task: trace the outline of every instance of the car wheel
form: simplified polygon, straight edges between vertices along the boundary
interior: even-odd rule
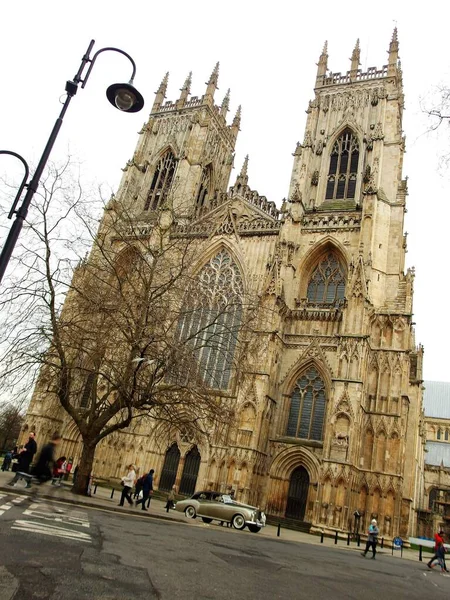
[[[197,515],[196,516],[196,511],[194,507],[192,506],[188,506],[185,510],[185,515],[186,517],[191,519],[195,519]]]
[[[203,522],[208,524],[212,522],[213,519],[212,518],[202,517]]]
[[[237,514],[233,516],[232,523],[233,527],[239,530],[240,530],[244,529],[246,524],[244,518],[241,514]]]
[[[256,525],[250,525],[249,523],[248,527],[249,531],[253,533],[258,533],[260,530],[262,528]]]

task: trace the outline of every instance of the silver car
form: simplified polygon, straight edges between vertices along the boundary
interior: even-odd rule
[[[251,532],[256,533],[260,531],[261,527],[265,526],[266,518],[265,514],[258,508],[235,501],[230,495],[217,492],[207,491],[197,492],[189,499],[183,500],[176,503],[176,510],[184,513],[187,518],[195,519],[198,515],[206,523],[210,523],[214,520],[230,523],[237,529],[242,530],[247,526]]]

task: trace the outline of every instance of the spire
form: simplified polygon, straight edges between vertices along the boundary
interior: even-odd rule
[[[241,170],[239,174],[236,179],[235,188],[235,189],[239,186],[247,186],[248,182],[248,167],[249,157],[248,153],[245,157]]]
[[[360,42],[359,38],[358,38],[352,53],[351,59],[351,65],[350,76],[352,77],[356,77],[359,68],[360,62]]]
[[[325,41],[322,53],[319,58],[319,62],[317,64],[318,67],[317,72],[317,78],[325,76],[327,71],[328,51],[328,43],[329,42]]]
[[[207,83],[207,87],[205,95],[205,98],[208,97],[211,99],[211,104],[214,97],[214,94],[216,90],[217,89],[218,89],[217,83],[218,85],[219,66],[219,62],[217,62]]]
[[[165,98],[168,84],[169,72],[167,72],[162,80],[160,86],[155,94],[156,94],[152,109],[152,113],[158,110],[162,104]]]
[[[241,115],[241,105],[239,105],[233,120],[231,127],[232,132],[236,135],[234,136],[237,137],[237,135],[240,129]]]
[[[228,89],[226,94],[222,102],[220,110],[220,114],[225,118],[229,110],[230,96],[230,89]]]
[[[396,75],[396,71],[398,60],[398,54],[399,48],[397,27],[395,27],[393,33],[388,52],[389,56],[388,63],[388,76]]]
[[[181,94],[179,99],[177,102],[177,107],[182,107],[185,103],[190,93],[190,91],[192,80],[192,70],[188,75],[181,89]]]

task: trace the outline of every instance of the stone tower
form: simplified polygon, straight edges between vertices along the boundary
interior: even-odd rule
[[[407,185],[401,174],[405,141],[402,130],[403,89],[396,29],[389,46],[388,65],[361,72],[359,40],[352,53],[349,72],[329,73],[327,43],[319,59],[313,99],[309,103],[303,142],[296,145],[289,195],[280,209],[249,186],[249,160],[247,156],[232,188],[228,186],[241,115],[240,107],[230,125],[226,120],[230,97],[227,91],[220,106],[214,104],[219,68],[215,66],[202,97],[190,97],[191,75],[186,80],[177,101],[164,103],[168,78],[162,79],[148,122],[143,126],[133,159],[128,162],[116,198],[132,207],[140,235],[145,236],[155,218],[169,204],[175,216],[170,235],[194,238],[201,259],[198,275],[215,273],[209,281],[231,281],[221,291],[225,298],[229,287],[257,294],[265,311],[270,311],[270,323],[256,333],[265,350],[252,358],[243,381],[221,377],[215,393],[223,394],[235,413],[235,423],[209,440],[190,440],[173,432],[155,437],[153,424],[148,422],[99,446],[96,456],[96,475],[119,478],[125,465],[133,461],[143,470],[155,468],[160,489],[169,490],[174,483],[185,495],[203,487],[223,491],[235,489],[238,499],[260,506],[279,521],[303,523],[303,527],[345,531],[364,530],[374,516],[385,538],[415,532],[422,445],[419,430],[421,411],[422,349],[415,346],[412,318],[413,270],[404,271],[406,236],[403,232]],[[68,416],[53,416],[66,424],[65,455],[80,455],[79,441]],[[39,415],[39,403],[32,401],[26,425],[46,432],[50,416]],[[113,447],[121,447],[120,459]]]

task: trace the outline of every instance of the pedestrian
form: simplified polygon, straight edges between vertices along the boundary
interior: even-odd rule
[[[134,500],[139,499],[141,493],[143,488],[143,483],[146,476],[146,475],[143,476],[137,479],[134,492],[133,498]]]
[[[30,466],[37,451],[37,444],[35,440],[35,432],[30,432],[28,440],[23,449],[19,455],[19,460],[18,471],[26,473],[29,473]]]
[[[53,474],[52,485],[56,485],[61,486],[62,484],[62,479],[65,473],[66,457],[62,455],[56,462],[53,469]]]
[[[376,548],[379,532],[376,519],[372,519],[371,524],[368,530],[368,537],[365,550],[360,554],[365,557],[370,547],[372,548],[372,559],[375,559],[376,555]]]
[[[427,566],[431,569],[433,568],[433,564],[432,564],[434,560],[438,560],[437,561],[441,569],[441,573],[445,573],[447,569],[446,570],[445,557],[445,551],[446,553],[444,542],[439,542],[439,543],[436,550],[435,551],[435,555],[433,558]]]
[[[142,486],[142,490],[143,494],[142,498],[136,501],[136,507],[140,503],[142,503],[142,510],[146,510],[150,507],[151,496],[153,492],[153,483],[154,469],[151,469],[149,473],[144,477]],[[147,508],[144,507],[147,501]]]
[[[124,500],[127,499],[127,501],[132,507],[133,503],[130,493],[133,487],[135,482],[136,476],[135,468],[133,464],[131,464],[127,467],[128,469],[127,475],[122,478],[122,485],[123,487],[120,501],[119,506],[124,506]]]
[[[79,465],[76,465],[73,472],[73,484],[75,485],[77,477],[79,467],[77,466]]]
[[[167,500],[165,507],[168,513],[171,508],[175,508],[175,503],[174,503],[176,491],[176,487],[174,484],[168,495]]]
[[[10,466],[12,461],[13,455],[12,451],[7,451],[7,452],[5,455],[2,466],[2,471],[9,471]]]
[[[27,487],[31,487],[31,475],[36,478],[39,484],[42,484],[48,481],[52,478],[52,472],[55,459],[55,451],[61,440],[61,437],[59,433],[54,433],[52,436],[51,441],[43,447],[34,466],[31,471],[31,474],[26,477],[27,481]],[[17,471],[13,480],[8,485],[14,486],[17,481],[21,478],[21,472]]]
[[[73,458],[69,458],[67,462],[64,478],[65,482],[66,481],[68,480],[72,469],[73,463]]]
[[[440,529],[434,536],[435,543],[434,550],[434,554],[433,556],[427,564],[428,568],[432,570],[432,564],[434,560],[439,560],[438,551],[441,546],[442,545],[444,549],[444,569],[447,570],[445,562],[445,552],[444,537],[444,533],[442,529]]]

